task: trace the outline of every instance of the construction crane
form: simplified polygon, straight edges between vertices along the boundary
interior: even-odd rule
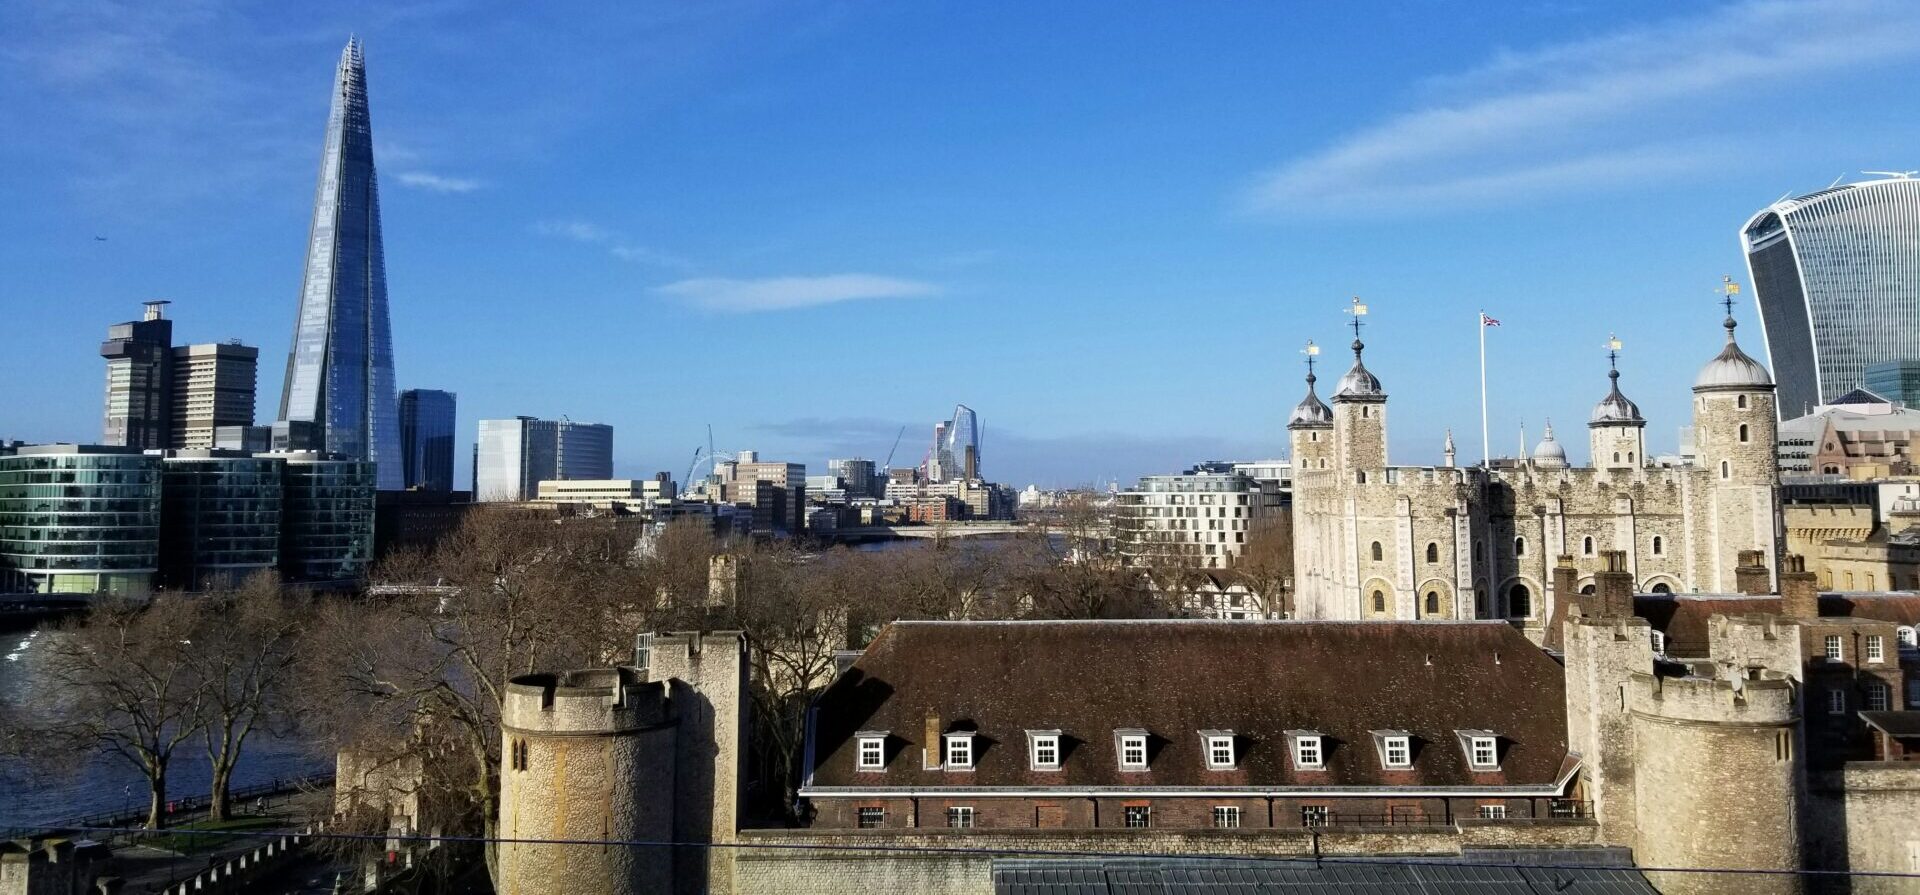
[[[903,425],[900,429],[895,441],[887,456],[883,469],[890,470],[892,460],[903,437],[907,427]]]

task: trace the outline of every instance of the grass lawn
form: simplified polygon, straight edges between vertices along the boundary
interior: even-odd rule
[[[232,842],[245,841],[250,837],[227,835],[195,835],[202,831],[223,833],[273,830],[286,826],[288,820],[276,817],[240,816],[224,821],[199,821],[172,827],[156,835],[144,837],[140,840],[142,844],[187,854],[214,850]]]

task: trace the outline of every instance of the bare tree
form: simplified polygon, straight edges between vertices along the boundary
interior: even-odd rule
[[[1256,594],[1269,613],[1292,615],[1290,587],[1293,577],[1293,537],[1290,517],[1283,512],[1257,519],[1251,525],[1246,542],[1233,566],[1233,573]]]
[[[294,640],[303,620],[302,608],[285,595],[273,573],[259,573],[235,588],[215,590],[199,600],[192,648],[184,656],[195,687],[200,690],[199,721],[211,770],[210,820],[229,818],[231,781],[249,737],[258,730],[274,727],[284,720],[282,698],[294,661]]]
[[[146,826],[157,829],[166,822],[168,773],[177,748],[200,731],[202,694],[186,661],[201,611],[192,600],[168,599],[147,604],[116,600],[95,605],[83,620],[46,641],[45,670],[50,686],[35,698],[45,700],[32,706],[12,706],[12,747],[29,756],[58,762],[101,753],[126,761],[145,777],[150,794]]]

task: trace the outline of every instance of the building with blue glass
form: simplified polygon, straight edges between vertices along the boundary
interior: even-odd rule
[[[319,451],[377,464],[378,484],[382,490],[400,490],[405,482],[396,394],[378,196],[362,50],[358,40],[349,40],[339,62],[321,160],[301,295],[280,409],[275,448]]]
[[[455,393],[429,389],[409,389],[400,394],[400,423],[406,488],[437,492],[452,491],[456,411]]]
[[[1865,368],[1874,363],[1920,357],[1920,180],[1897,176],[1843,185],[1774,203],[1752,217],[1741,232],[1783,418],[1800,417],[1864,384]]]
[[[45,593],[141,593],[148,590],[159,567],[161,519],[162,459],[132,447],[54,444],[17,447],[0,459],[0,590]]]

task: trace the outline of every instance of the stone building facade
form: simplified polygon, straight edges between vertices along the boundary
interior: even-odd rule
[[[1766,370],[1740,349],[1727,319],[1725,348],[1700,371],[1692,389],[1696,457],[1690,465],[1655,466],[1645,451],[1645,419],[1619,389],[1617,368],[1610,372],[1611,388],[1589,416],[1592,467],[1572,467],[1550,427],[1531,457],[1511,468],[1457,467],[1449,435],[1444,466],[1392,466],[1387,456],[1388,399],[1380,381],[1363,365],[1363,343],[1355,339],[1353,367],[1341,378],[1330,408],[1316,396],[1310,371],[1307,397],[1292,411],[1289,426],[1295,469],[1293,504],[1297,613],[1312,619],[1510,619],[1540,642],[1564,595],[1551,573],[1558,556],[1573,556],[1576,591],[1590,590],[1603,552],[1622,551],[1638,589],[1655,593],[1732,590],[1739,551],[1760,550],[1769,569],[1778,554],[1774,387]]]

